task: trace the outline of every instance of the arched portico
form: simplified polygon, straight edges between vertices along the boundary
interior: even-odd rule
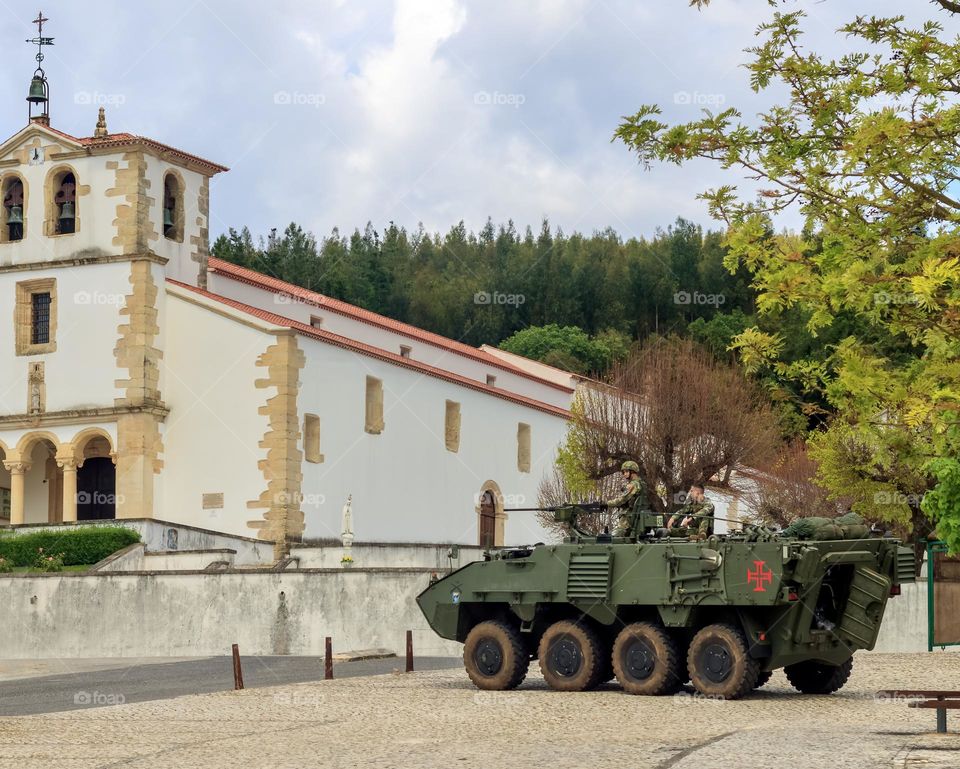
[[[57,436],[47,431],[33,431],[22,436],[15,448],[6,450],[3,462],[4,469],[9,473],[10,495],[10,524],[49,522],[62,521],[63,505],[63,474],[55,459],[61,448],[61,442]]]
[[[0,523],[9,523],[10,516],[11,496],[11,475],[5,465],[9,452],[7,445],[2,441],[0,441]]]

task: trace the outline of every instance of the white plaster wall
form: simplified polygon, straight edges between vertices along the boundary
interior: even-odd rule
[[[401,344],[411,347],[411,358],[420,362],[459,374],[485,384],[488,373],[496,377],[496,387],[563,408],[569,408],[572,402],[572,393],[557,388],[453,352],[449,350],[330,311],[324,310],[302,302],[292,301],[290,297],[243,283],[211,271],[208,284],[210,291],[235,300],[309,325],[312,315],[322,318],[322,329],[399,355]]]
[[[538,485],[551,464],[567,427],[565,419],[309,338],[299,338],[307,357],[300,397],[300,415],[311,413],[320,416],[322,464],[303,463],[303,487],[307,537],[339,536],[341,528],[341,509],[349,494],[353,499],[354,529],[357,540],[478,543],[477,496],[486,480],[497,482],[509,508],[536,505]],[[365,432],[365,378],[369,375],[384,381],[384,431],[377,436]],[[540,542],[549,536],[532,513],[509,513],[505,526],[505,544]],[[459,453],[447,451],[444,441],[445,400],[461,403],[461,439]],[[517,425],[522,422],[532,425],[532,472],[522,473],[517,468]]]
[[[121,319],[120,311],[130,290],[130,262],[35,271],[0,273],[0,318],[4,319],[0,336],[0,414],[22,414],[28,412],[28,364],[34,362],[45,362],[46,411],[56,411],[111,406],[120,394],[114,382],[121,377],[114,354]],[[17,356],[12,321],[14,314],[17,282],[43,278],[55,278],[57,295],[56,352],[41,355]],[[7,246],[0,244],[0,252]]]
[[[161,365],[165,402],[171,411],[162,427],[164,468],[158,479],[163,494],[153,515],[162,519],[251,537],[257,533],[246,522],[262,517],[261,510],[247,510],[247,502],[258,498],[267,485],[258,463],[266,454],[258,445],[268,428],[268,418],[257,411],[276,390],[255,388],[255,381],[268,376],[265,368],[256,366],[257,359],[274,341],[274,336],[204,309],[171,293],[166,298],[166,347]],[[224,493],[223,510],[202,510],[203,493]]]
[[[106,164],[110,161],[119,161],[122,169],[126,162],[121,160],[122,150],[115,154],[73,158],[63,161],[53,158],[54,152],[73,149],[44,140],[43,144],[47,147],[45,164],[35,166],[21,165],[4,172],[16,171],[25,182],[25,230],[23,240],[14,243],[0,244],[0,265],[20,264],[33,262],[122,253],[121,247],[112,244],[117,230],[113,223],[117,213],[117,206],[125,202],[119,197],[108,197],[105,192],[116,185],[116,171],[107,169]],[[48,174],[64,166],[69,165],[75,172],[78,187],[90,185],[90,193],[77,197],[78,231],[73,234],[47,237],[42,233],[45,214],[44,184]]]

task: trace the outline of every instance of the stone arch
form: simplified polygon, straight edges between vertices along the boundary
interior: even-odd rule
[[[478,537],[478,544],[496,547],[502,546],[504,542],[504,524],[506,517],[504,510],[504,497],[498,484],[492,480],[487,480],[482,485],[477,497],[477,503],[475,509],[477,515]],[[492,502],[493,522],[489,520],[490,513],[489,506]],[[488,530],[492,523],[492,542],[489,541],[491,532]]]
[[[161,222],[161,230],[165,238],[177,242],[183,242],[184,235],[186,183],[181,173],[176,168],[168,168],[163,175],[163,186],[161,202],[161,216],[164,217],[168,204],[168,198],[172,198],[173,203],[172,210],[172,224],[168,226],[162,217]]]
[[[20,438],[14,451],[15,457],[7,464],[16,465],[15,470],[19,477],[19,490],[12,491],[11,512],[11,523],[55,523],[61,521],[63,516],[63,473],[57,459],[64,446],[56,435],[48,431],[33,431],[25,434]],[[43,454],[37,454],[42,444]],[[19,511],[14,513],[14,507]]]
[[[77,461],[80,466],[86,457],[85,452],[88,446],[95,441],[102,440],[108,445],[106,454],[99,453],[95,456],[107,456],[116,464],[116,455],[113,438],[105,429],[98,427],[90,427],[80,431],[64,449],[63,453]]]
[[[62,443],[56,435],[47,431],[36,431],[27,433],[21,437],[16,446],[16,453],[25,461],[29,461],[29,457],[38,442],[45,440],[52,444],[57,455],[62,451]]]
[[[69,164],[61,163],[50,169],[46,176],[44,186],[44,201],[45,211],[44,234],[48,236],[58,236],[62,234],[72,234],[80,231],[80,206],[79,199],[87,188],[82,189],[79,176],[75,168]],[[74,178],[74,213],[73,230],[69,233],[60,233],[58,229],[59,206],[56,200],[56,196],[64,177],[69,174]]]
[[[26,180],[17,172],[7,172],[0,177],[0,196],[2,200],[0,206],[0,243],[17,242],[26,237],[27,232],[28,188]],[[20,227],[20,238],[12,237],[9,219],[10,213],[6,201],[8,195],[11,191],[12,185],[19,182],[22,193],[22,199],[19,204],[22,223]]]

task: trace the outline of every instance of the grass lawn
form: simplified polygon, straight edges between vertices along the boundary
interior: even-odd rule
[[[12,573],[52,573],[50,572],[45,572],[37,567],[29,566],[21,566],[12,568]],[[90,565],[69,565],[63,567],[62,572],[83,572],[89,570],[92,564]]]

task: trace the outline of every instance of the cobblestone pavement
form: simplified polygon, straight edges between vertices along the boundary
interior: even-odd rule
[[[792,691],[781,672],[751,698],[735,702],[703,700],[688,692],[668,698],[629,697],[611,685],[590,693],[555,693],[534,673],[514,692],[478,692],[460,669],[387,675],[198,695],[160,701],[0,720],[0,769],[42,767],[152,767],[256,769],[323,767],[395,767],[480,768],[548,766],[552,769],[614,767],[673,769],[731,766],[741,769],[783,766],[789,769],[960,767],[960,715],[949,715],[950,735],[934,734],[935,712],[874,698],[880,688],[959,688],[960,653],[907,654],[858,654],[850,682],[839,694],[824,697],[804,696]]]

